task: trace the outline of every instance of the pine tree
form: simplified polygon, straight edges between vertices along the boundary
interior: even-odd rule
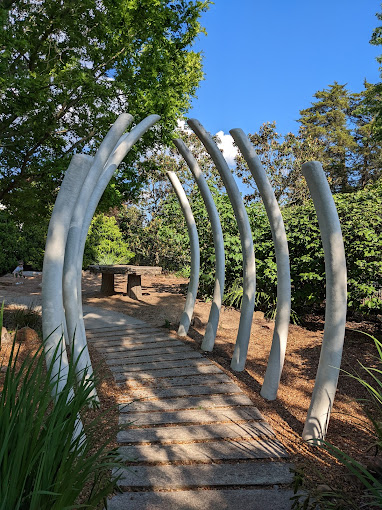
[[[365,81],[364,85],[365,89],[359,93],[352,94],[350,100],[350,105],[349,118],[352,124],[352,133],[356,144],[356,148],[352,155],[352,167],[359,187],[363,188],[366,184],[374,182],[382,175],[382,151],[381,142],[375,136],[375,116],[368,108],[367,98],[375,86]]]
[[[352,158],[352,154],[356,147],[356,143],[351,133],[351,130],[348,124],[348,117],[350,105],[350,94],[344,85],[334,82],[334,84],[323,90],[316,92],[313,96],[318,100],[313,102],[311,107],[300,111],[301,117],[299,121],[304,130],[305,136],[316,138],[323,144],[324,148],[321,157],[321,161],[330,182],[333,191],[342,192],[348,191],[353,183],[353,172],[350,165]]]

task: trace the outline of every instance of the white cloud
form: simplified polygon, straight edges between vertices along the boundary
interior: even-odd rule
[[[233,144],[233,139],[230,134],[225,134],[222,130],[215,134],[220,138],[221,142],[218,144],[219,148],[223,150],[223,154],[229,166],[234,167],[235,163],[234,159],[236,155],[238,150]]]

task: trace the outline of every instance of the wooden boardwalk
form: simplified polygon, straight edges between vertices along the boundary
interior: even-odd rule
[[[287,453],[263,417],[245,393],[214,363],[175,336],[163,330],[133,319],[131,324],[105,318],[103,322],[92,320],[87,325],[88,339],[104,357],[122,391],[124,403],[120,405],[120,424],[124,427],[117,436],[121,455],[127,464],[120,481],[123,493],[114,496],[109,503],[108,509],[158,510],[231,509],[240,504],[249,510],[278,509],[290,509],[291,484],[292,476]]]

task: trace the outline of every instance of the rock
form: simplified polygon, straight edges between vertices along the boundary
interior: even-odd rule
[[[321,484],[317,486],[317,491],[321,493],[332,493],[333,491],[330,486],[329,486],[326,484]]]
[[[256,319],[264,319],[264,312],[259,311],[255,311],[253,315],[253,318]]]
[[[18,330],[16,334],[16,340],[21,343],[37,340],[39,339],[37,332],[33,329],[29,327],[26,326]]]
[[[7,330],[3,325],[1,333],[1,343],[11,343],[12,339],[10,332],[9,334]]]

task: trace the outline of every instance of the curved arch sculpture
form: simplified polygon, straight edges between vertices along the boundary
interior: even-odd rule
[[[67,253],[65,257],[64,278],[63,282],[64,288],[64,304],[67,321],[68,335],[76,335],[74,346],[76,350],[75,354],[80,357],[78,361],[78,375],[81,376],[81,371],[91,367],[90,359],[88,355],[85,328],[83,320],[81,282],[83,257],[87,234],[95,211],[105,189],[117,168],[131,148],[142,135],[159,120],[160,116],[152,115],[142,121],[128,133],[118,140],[115,136],[105,147],[104,154],[105,162],[101,172],[97,172],[98,179],[92,187],[92,192],[88,196],[86,209],[82,208],[81,215],[82,223],[78,223],[76,235],[76,242]],[[132,116],[124,117],[120,116],[117,122],[111,129],[109,133],[114,129],[114,133],[118,130],[121,134],[132,120]]]
[[[254,307],[256,282],[255,259],[252,236],[247,214],[237,185],[223,156],[217,145],[197,119],[189,119],[188,124],[192,129],[201,141],[214,162],[221,176],[231,202],[239,228],[243,257],[243,296],[239,328],[231,364],[231,368],[236,371],[242,371],[245,365],[250,337]]]
[[[89,171],[93,161],[92,157],[84,155],[74,155],[66,172],[52,212],[47,235],[43,267],[42,300],[42,317],[43,335],[46,340],[44,346],[46,360],[48,367],[53,363],[52,375],[54,383],[54,396],[60,393],[66,383],[68,368],[68,359],[64,342],[65,324],[62,283],[64,262],[66,245],[73,209],[76,203],[81,186]]]
[[[116,121],[100,146],[94,158],[86,155],[74,155],[66,172],[50,220],[44,257],[42,299],[44,347],[47,365],[53,365],[54,398],[58,395],[66,384],[69,365],[64,335],[72,351],[73,361],[77,362],[77,374],[81,379],[84,373],[90,380],[92,371],[82,313],[81,280],[83,255],[87,233],[100,198],[118,166],[136,141],[160,119],[157,115],[150,115],[125,135],[121,136],[133,118],[128,114],[123,114]],[[344,337],[346,314],[346,263],[340,223],[332,195],[320,162],[308,162],[301,167],[309,187],[318,218],[325,258],[326,284],[326,303],[324,336],[314,389],[302,437],[309,442],[318,443],[325,437],[338,381]],[[278,278],[276,323],[268,365],[261,393],[267,400],[276,398],[284,359],[290,312],[290,278],[288,249],[282,217],[270,184],[250,142],[241,129],[234,129],[231,133],[248,164],[263,199],[270,223],[275,246]],[[226,162],[215,142],[198,121],[189,119],[188,123],[202,142],[219,171],[233,207],[239,228],[243,254],[243,300],[239,328],[231,367],[238,371],[244,369],[251,329],[255,294],[255,261],[252,236],[245,208],[239,191]],[[224,245],[220,222],[216,208],[205,180],[193,156],[180,139],[174,142],[192,171],[206,206],[213,229],[216,258],[216,277],[213,303],[202,346],[202,350],[212,350],[218,324],[224,284]],[[194,307],[199,278],[200,254],[196,226],[186,195],[175,173],[167,172],[180,202],[190,235],[192,269],[185,309],[181,317],[178,335],[187,335]],[[77,432],[81,430],[82,425],[79,417]],[[94,389],[93,398],[98,398]]]
[[[326,178],[321,163],[312,161],[302,165],[302,172],[307,182],[312,197],[318,220],[324,250],[326,281],[326,300],[324,333],[319,363],[312,397],[303,432],[303,440],[318,442],[325,438],[337,386],[341,361],[345,330],[347,303],[347,278],[345,253],[340,223],[334,201]]]
[[[173,142],[186,162],[194,177],[206,207],[209,218],[211,223],[215,254],[215,267],[216,275],[212,303],[204,337],[201,346],[201,350],[211,352],[214,346],[220,314],[224,290],[225,268],[224,240],[219,215],[212,197],[210,190],[197,162],[188,148],[181,139],[177,139]]]
[[[191,272],[187,295],[184,310],[180,318],[180,322],[177,334],[182,337],[186,336],[190,325],[195,304],[199,281],[200,261],[200,255],[199,240],[196,225],[189,202],[182,186],[176,174],[171,171],[166,172],[166,173],[176,194],[186,221],[190,241],[191,255]]]
[[[103,192],[118,166],[136,141],[161,117],[157,115],[151,115],[139,124],[129,133],[119,138],[133,118],[128,114],[122,114],[110,130],[100,147],[95,158],[84,155],[75,155],[66,173],[53,210],[49,226],[43,266],[42,308],[43,326],[43,335],[47,340],[45,344],[45,353],[47,365],[53,364],[53,374],[55,385],[55,397],[60,392],[67,382],[68,360],[64,339],[65,332],[69,335],[68,342],[73,348],[73,355],[77,364],[77,375],[80,380],[84,373],[89,380],[93,371],[88,353],[82,314],[81,285],[82,258],[87,232],[93,215]],[[97,396],[94,388],[92,397],[96,400]],[[53,354],[57,349],[58,354],[54,359]],[[69,237],[69,228],[74,229]]]
[[[291,302],[291,285],[288,244],[283,219],[276,198],[263,167],[249,139],[241,129],[232,129],[230,133],[244,157],[258,188],[264,204],[270,224],[275,249],[277,269],[277,309],[272,344],[264,380],[260,394],[268,400],[276,400],[281,375],[284,363],[290,318]]]

